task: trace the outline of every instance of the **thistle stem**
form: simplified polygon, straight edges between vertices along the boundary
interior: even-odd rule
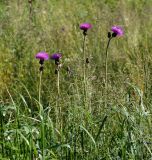
[[[84,59],[82,60],[84,60],[83,64],[84,62],[83,67],[83,76],[84,90],[84,106],[86,102],[86,59],[85,46],[86,38],[86,34],[84,31],[83,36],[84,34],[83,41],[83,53]]]
[[[60,103],[60,68],[58,64],[57,67],[57,94],[56,103],[58,108],[59,106],[59,111],[57,119],[59,120],[58,124],[60,124],[60,129],[62,132],[62,122],[63,124],[62,119],[62,109]]]
[[[41,105],[41,88],[42,76],[42,71],[40,71],[40,75],[39,79],[40,77],[39,82],[39,102]]]
[[[44,125],[44,116],[43,107],[41,103],[41,92],[42,80],[43,66],[44,65],[41,65],[40,69],[40,73],[39,88],[39,100],[40,108],[41,122],[41,134],[42,148],[42,159],[44,160],[45,158],[44,147],[45,149],[45,140]]]
[[[59,68],[58,66],[57,73],[57,86],[58,98],[60,94],[60,83],[59,79],[60,77]]]
[[[107,96],[108,82],[108,75],[107,77],[108,71],[108,50],[110,43],[110,42],[112,38],[113,37],[110,37],[107,44],[106,51],[105,65],[105,107],[107,107]]]

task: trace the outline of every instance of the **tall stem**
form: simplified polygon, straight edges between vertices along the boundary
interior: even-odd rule
[[[57,73],[57,92],[56,103],[57,107],[59,110],[58,111],[58,115],[57,119],[59,120],[58,124],[60,124],[60,129],[62,133],[62,109],[60,103],[60,67],[58,63],[57,67],[57,71],[56,69]]]
[[[43,107],[41,101],[41,93],[42,79],[43,68],[43,64],[42,63],[40,69],[40,73],[39,88],[39,101],[40,109],[41,123],[41,135],[42,149],[42,159],[45,160],[45,155],[44,150],[45,152],[44,148],[45,150],[45,140],[44,125],[44,116]]]
[[[40,71],[40,75],[39,84],[39,102],[41,105],[41,88],[42,76],[42,71]]]
[[[85,46],[86,37],[86,33],[84,31],[83,36],[84,34],[83,41],[83,57],[84,55],[83,59],[84,63],[83,61],[83,79],[84,83],[83,81],[84,85],[84,105],[86,105],[86,59]]]
[[[59,68],[58,66],[57,73],[57,86],[58,98],[60,94],[60,81],[59,80],[60,76],[59,72]]]
[[[108,41],[106,49],[106,53],[105,66],[105,107],[107,107],[107,95],[108,81],[108,75],[107,77],[108,71],[108,50],[110,43],[110,42],[112,38],[111,36]]]

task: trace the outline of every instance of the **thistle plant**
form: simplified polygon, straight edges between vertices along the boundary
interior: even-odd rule
[[[40,127],[41,132],[42,148],[42,153],[43,159],[45,159],[45,155],[44,151],[45,147],[45,140],[44,125],[44,118],[43,107],[41,103],[41,91],[42,79],[42,75],[44,68],[44,61],[49,59],[49,57],[48,53],[44,52],[40,52],[38,53],[37,53],[35,57],[38,59],[39,59],[40,67],[39,69],[40,73],[39,88],[39,98],[40,112],[39,110],[40,114],[39,112],[41,119],[41,129]]]
[[[83,49],[83,76],[84,90],[84,103],[86,103],[86,93],[87,95],[86,90],[86,63],[90,62],[88,61],[90,60],[86,57],[85,46],[86,41],[87,31],[92,28],[92,25],[88,23],[83,23],[81,24],[80,25],[80,29],[83,30],[83,47],[82,45]]]
[[[105,65],[105,107],[107,107],[107,97],[108,83],[108,74],[107,76],[108,72],[108,50],[110,43],[112,39],[118,36],[121,37],[119,36],[123,36],[124,33],[122,28],[119,26],[112,26],[111,30],[112,32],[113,33],[109,32],[108,33],[108,41],[106,49]]]
[[[38,53],[37,53],[35,57],[38,59],[39,59],[40,67],[39,69],[40,73],[39,87],[39,103],[41,103],[41,87],[42,75],[44,67],[43,65],[45,60],[48,60],[49,58],[49,57],[48,53],[44,52],[40,52]]]

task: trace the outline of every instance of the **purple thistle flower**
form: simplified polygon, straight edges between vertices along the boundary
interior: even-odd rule
[[[51,55],[51,59],[56,61],[60,61],[59,60],[62,56],[62,54],[60,53],[55,53]]]
[[[88,23],[83,23],[81,24],[80,25],[80,29],[84,31],[88,31],[87,30],[92,28],[92,25]]]
[[[48,60],[49,58],[49,54],[43,51],[38,53],[37,53],[35,57],[35,58],[40,60],[41,61]]]
[[[124,31],[123,31],[122,27],[118,26],[112,26],[111,30],[115,35],[116,36],[123,36],[124,35]]]

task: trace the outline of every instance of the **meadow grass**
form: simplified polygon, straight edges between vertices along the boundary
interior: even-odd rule
[[[36,159],[55,160],[63,159],[68,160],[120,160],[148,160],[152,158],[152,131],[151,127],[152,121],[151,115],[152,111],[152,103],[151,99],[152,93],[152,82],[151,75],[152,61],[151,48],[152,50],[151,35],[152,31],[151,0],[105,0],[101,1],[97,0],[87,0],[83,1],[79,0],[40,0],[38,1],[34,0],[31,5],[28,1],[16,0],[9,1],[0,1],[0,99],[0,159],[5,160],[32,160]],[[39,63],[35,56],[35,54],[41,51],[45,51],[50,54],[57,52],[62,52],[60,73],[60,77],[54,73],[56,68],[53,60],[45,61],[41,82],[41,91],[39,87]],[[105,70],[106,46],[108,41],[107,34],[113,25],[119,25],[123,27],[125,33],[123,37],[117,37],[112,39],[108,51],[107,91],[105,96]],[[79,27],[82,22],[89,22],[94,26],[89,30],[85,43],[85,56],[90,60],[85,66],[85,94],[84,91],[84,75],[83,34]]]

